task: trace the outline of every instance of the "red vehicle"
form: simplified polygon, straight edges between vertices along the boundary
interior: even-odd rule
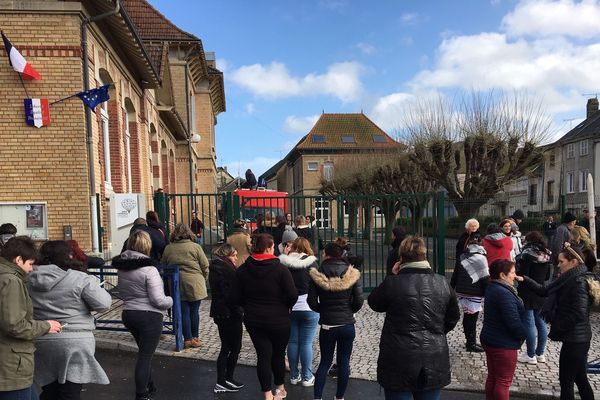
[[[233,191],[233,195],[239,197],[240,203],[240,213],[242,218],[249,222],[249,229],[256,229],[256,219],[257,215],[261,214],[267,219],[271,218],[273,219],[278,215],[284,215],[289,212],[289,204],[288,193],[260,188],[258,190],[244,189],[237,189]]]

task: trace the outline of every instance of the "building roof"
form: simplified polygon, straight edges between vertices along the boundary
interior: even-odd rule
[[[332,114],[327,114],[323,113],[308,134],[295,146],[299,149],[362,149],[385,148],[393,147],[400,148],[402,145],[394,140],[366,116],[362,113]]]
[[[592,137],[597,135],[600,131],[600,112],[596,112],[588,118],[583,121],[575,127],[568,132],[557,141],[558,144],[566,144],[570,142],[576,141]]]
[[[199,41],[200,39],[189,33],[184,31],[178,27],[169,20],[161,13],[145,0],[122,0],[122,4],[135,23],[138,33],[143,40],[150,41]]]

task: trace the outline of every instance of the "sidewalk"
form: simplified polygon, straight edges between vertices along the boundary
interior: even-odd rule
[[[351,359],[351,378],[375,381],[379,340],[384,319],[384,315],[372,311],[366,303],[356,317],[356,338]],[[486,376],[486,365],[484,353],[467,353],[464,347],[464,338],[461,321],[456,328],[448,334],[452,372],[452,383],[446,389],[483,392]],[[560,390],[558,382],[558,360],[560,343],[549,341],[547,348],[547,363],[534,365],[518,364],[511,390],[514,395],[537,395],[549,398],[558,398]],[[188,349],[181,352],[174,352],[174,336],[164,335],[158,350],[160,354],[202,360],[214,361],[217,357],[220,345],[217,329],[209,315],[210,300],[202,301],[200,322],[201,328],[200,337],[204,345],[198,349]],[[129,332],[95,331],[99,348],[114,348],[136,350],[136,346]],[[600,314],[595,313],[591,315],[592,322],[593,338],[590,349],[589,360],[600,357]],[[242,348],[239,364],[256,366],[256,356],[249,336],[244,332]],[[600,375],[588,375],[596,396],[600,397]],[[315,364],[319,359],[318,341],[315,340]],[[115,319],[120,319],[120,310],[115,310]],[[481,330],[481,317],[477,332]]]

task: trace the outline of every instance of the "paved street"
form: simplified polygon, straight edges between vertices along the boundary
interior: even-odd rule
[[[212,390],[216,374],[214,362],[176,357],[157,356],[154,360],[153,374],[158,388],[157,399],[169,399],[186,400],[207,399],[211,398],[236,400],[257,399],[261,398],[254,367],[240,366],[236,372],[236,377],[247,385],[241,392],[215,395]],[[101,400],[133,398],[134,385],[133,380],[133,372],[135,361],[135,353],[110,350],[98,350],[97,358],[106,370],[111,381],[110,386],[86,385],[83,400]],[[345,398],[349,400],[358,399],[383,399],[383,393],[377,383],[356,379],[352,379],[349,384]],[[313,389],[287,385],[288,400],[304,400],[313,399]],[[472,400],[481,399],[481,394],[450,391],[445,391],[442,396],[442,400]],[[328,377],[324,398],[330,399],[334,396],[336,380]]]
[[[376,367],[379,339],[383,323],[383,314],[374,313],[366,304],[357,315],[357,335],[351,360],[351,378],[374,381],[376,377]],[[483,391],[486,374],[485,354],[468,353],[464,348],[464,339],[461,322],[448,336],[452,368],[452,384],[447,388],[451,389],[473,391]],[[550,341],[547,350],[548,363],[534,366],[518,364],[512,388],[513,394],[541,395],[558,398],[559,393],[558,374],[558,360],[560,344]],[[173,355],[177,357],[215,361],[218,354],[220,344],[216,327],[209,315],[210,301],[202,301],[201,310],[201,339],[205,345],[198,349],[190,349],[177,353],[173,352],[175,339],[169,335],[165,335],[159,346],[160,353],[164,355]],[[96,335],[100,346],[135,350],[135,346],[128,332],[116,332],[98,331]],[[592,314],[592,322],[594,334],[589,359],[600,358],[600,314]],[[249,336],[244,332],[240,364],[255,365],[257,360]],[[600,375],[590,375],[591,382],[598,397],[600,398]],[[319,359],[318,345],[315,339],[315,364]],[[481,328],[481,317],[480,319],[478,333]]]

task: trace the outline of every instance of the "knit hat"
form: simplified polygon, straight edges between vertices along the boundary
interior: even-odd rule
[[[562,223],[567,223],[578,220],[577,219],[577,217],[573,214],[572,213],[567,211],[563,216],[562,219]]]
[[[291,242],[298,238],[298,236],[291,226],[290,225],[286,225],[284,231],[282,235],[282,243],[286,243]]]
[[[515,219],[523,220],[525,216],[524,215],[523,211],[520,209],[516,209],[518,210],[515,210],[512,216]]]

